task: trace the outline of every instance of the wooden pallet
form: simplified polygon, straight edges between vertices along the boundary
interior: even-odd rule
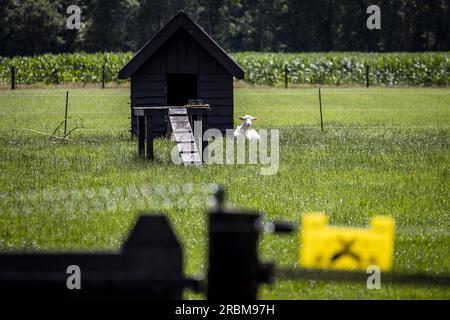
[[[170,121],[177,145],[178,150],[180,154],[182,161],[185,166],[192,165],[201,165],[202,163],[199,152],[188,117],[187,110],[186,108],[170,108],[168,114],[169,112],[169,121]]]

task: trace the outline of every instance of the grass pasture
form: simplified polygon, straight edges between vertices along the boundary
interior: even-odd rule
[[[398,226],[395,247],[394,270],[410,272],[450,273],[450,90],[433,88],[322,88],[325,132],[320,131],[317,89],[240,88],[235,91],[235,124],[239,115],[250,114],[261,118],[254,125],[258,128],[280,128],[280,167],[276,176],[259,175],[261,165],[213,165],[200,168],[185,168],[171,164],[170,153],[173,142],[158,139],[155,147],[156,162],[148,163],[136,157],[136,142],[129,138],[129,89],[70,89],[69,128],[77,118],[83,122],[85,128],[74,131],[69,144],[49,143],[48,138],[28,129],[49,133],[64,119],[65,89],[31,89],[0,92],[0,249],[4,251],[17,250],[117,250],[140,210],[166,211],[185,249],[186,273],[206,272],[205,213],[208,197],[207,186],[211,183],[222,183],[227,187],[229,205],[262,211],[267,219],[282,219],[298,222],[301,212],[322,211],[329,213],[333,224],[364,226],[375,214],[392,214]],[[382,290],[368,290],[365,284],[300,281],[277,281],[274,285],[261,288],[260,299],[363,299],[450,298],[450,288],[436,288],[421,286],[382,285]],[[287,267],[295,267],[298,255],[298,233],[288,236],[266,235],[261,239],[261,255]],[[186,298],[200,298],[192,293],[187,293]]]

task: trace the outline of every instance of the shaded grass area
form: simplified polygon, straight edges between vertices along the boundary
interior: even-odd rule
[[[279,89],[242,89],[235,92],[236,116],[247,114],[261,117],[257,127],[295,126],[280,130],[280,168],[275,176],[260,176],[261,165],[213,165],[200,168],[185,168],[171,164],[170,151],[174,144],[166,139],[156,141],[157,158],[153,164],[136,158],[136,145],[127,132],[129,121],[128,90],[71,90],[70,115],[81,116],[86,129],[75,131],[72,144],[51,144],[47,137],[14,128],[30,128],[49,133],[64,118],[64,90],[47,90],[0,91],[0,249],[5,250],[79,250],[118,249],[140,210],[166,211],[185,249],[186,273],[206,272],[205,213],[209,199],[208,184],[221,183],[227,187],[228,201],[231,206],[255,209],[265,213],[265,219],[283,219],[298,223],[301,214],[310,211],[323,211],[329,214],[333,224],[364,226],[376,214],[392,214],[397,224],[394,271],[442,273],[450,273],[450,179],[450,126],[450,91],[443,89],[324,89],[324,107],[327,126],[323,134],[318,127],[317,91],[312,89],[285,90]],[[450,298],[450,289],[383,285],[381,290],[369,291],[364,284],[349,284],[302,281],[279,281],[271,286],[263,286],[259,298],[300,299],[333,298],[351,299],[392,298]],[[298,256],[299,242],[298,233],[288,236],[263,235],[260,252],[265,259],[272,259],[282,266],[295,267]],[[187,298],[199,298],[197,294],[187,293]]]

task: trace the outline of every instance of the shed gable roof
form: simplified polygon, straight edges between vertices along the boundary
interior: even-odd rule
[[[130,77],[180,28],[183,28],[215,59],[232,75],[239,79],[244,78],[244,72],[240,66],[196,23],[192,20],[181,10],[177,15],[170,20],[168,24],[138,51],[135,55],[119,72],[119,79],[126,79]]]

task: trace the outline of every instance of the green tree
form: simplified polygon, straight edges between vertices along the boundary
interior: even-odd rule
[[[140,0],[138,5],[134,13],[134,17],[130,23],[129,33],[133,43],[133,49],[136,50],[143,46],[148,41],[180,10],[186,7],[186,0]]]
[[[130,20],[135,7],[137,6],[137,2],[130,0],[93,0],[86,9],[87,20],[81,30],[80,37],[81,45],[82,49],[92,52],[99,51],[117,51],[130,49],[131,46],[127,32],[127,24]]]
[[[0,29],[1,41],[1,54],[6,55],[32,55],[47,52],[50,48],[58,53],[61,42],[57,35],[62,27],[64,22],[58,13],[55,5],[46,0],[3,0],[0,5],[1,11]]]
[[[46,52],[69,52],[78,50],[95,51],[110,51],[137,50],[156,34],[179,10],[183,9],[226,49],[236,51],[254,50],[261,51],[329,51],[334,50],[357,51],[405,51],[450,50],[450,25],[448,0],[327,0],[122,0],[0,0],[0,55],[28,55]],[[77,4],[82,10],[82,29],[78,31],[65,29],[67,16],[66,9],[71,4]],[[367,7],[376,3],[381,9],[382,30],[370,30],[366,29]]]

